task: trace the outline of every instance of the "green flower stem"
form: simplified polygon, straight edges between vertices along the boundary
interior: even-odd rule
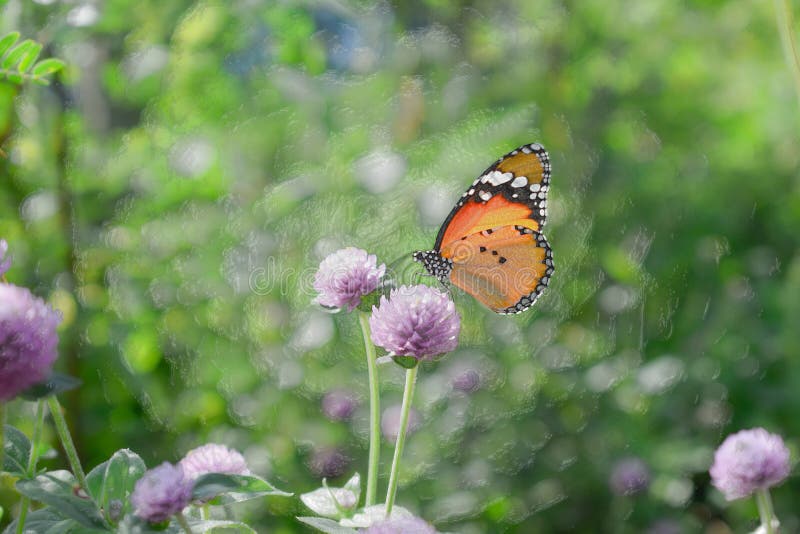
[[[37,409],[32,438],[30,455],[26,472],[29,478],[33,478],[36,473],[36,468],[38,460],[38,445],[41,439],[44,415],[44,402],[40,399],[37,403]],[[17,520],[17,525],[16,534],[23,534],[26,519],[30,504],[30,498],[23,496],[21,500],[19,516]]]
[[[200,510],[201,514],[201,519],[205,520],[209,520],[210,518],[210,505],[206,504],[204,504],[201,508]]]
[[[375,504],[377,490],[378,468],[380,453],[380,405],[376,350],[371,340],[369,321],[369,313],[359,311],[359,319],[364,339],[367,361],[370,396],[370,421],[369,454],[365,505],[370,506]]]
[[[771,499],[768,489],[758,489],[755,495],[756,500],[762,525],[764,526],[766,534],[775,534],[776,530],[772,527],[775,520],[775,516]]]
[[[774,0],[776,11],[777,25],[780,33],[785,59],[793,77],[795,88],[799,103],[800,101],[800,56],[798,52],[795,38],[793,18],[789,0]]]
[[[85,474],[83,470],[60,405],[55,394],[46,398],[58,434],[72,470],[80,486],[88,497],[90,494],[86,480]]]
[[[191,528],[186,518],[182,512],[177,512],[174,517],[177,521],[186,534],[192,534]]]
[[[414,391],[418,365],[406,371],[406,376],[404,392],[401,409],[401,414],[395,448],[391,469],[386,501],[386,517],[389,518],[394,504],[398,481],[399,465],[406,437],[408,420]]]

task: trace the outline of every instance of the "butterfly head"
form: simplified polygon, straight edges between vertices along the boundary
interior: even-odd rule
[[[450,274],[453,267],[453,263],[450,259],[444,258],[438,251],[433,250],[429,251],[420,251],[414,252],[412,256],[415,261],[420,262],[429,273],[441,282],[445,284],[449,281]]]

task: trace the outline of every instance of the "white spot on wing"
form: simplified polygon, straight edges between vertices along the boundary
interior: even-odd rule
[[[482,200],[487,201],[491,199],[492,195],[490,192],[485,191],[481,191],[480,193],[479,191],[479,196]]]
[[[514,176],[510,173],[502,173],[496,170],[491,172],[484,176],[481,180],[483,183],[487,182],[494,186],[498,186],[510,181]]]
[[[527,183],[527,178],[524,176],[518,176],[512,181],[510,185],[515,188],[523,187],[528,184]]]

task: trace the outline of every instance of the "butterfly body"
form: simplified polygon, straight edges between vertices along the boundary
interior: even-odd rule
[[[551,248],[541,230],[546,222],[547,202],[551,167],[548,154],[541,145],[535,143],[522,146],[499,159],[482,173],[462,196],[441,227],[433,250],[414,252],[413,259],[422,263],[426,270],[445,284],[451,282],[472,295],[482,303],[497,313],[519,313],[532,306],[547,285],[554,270]]]

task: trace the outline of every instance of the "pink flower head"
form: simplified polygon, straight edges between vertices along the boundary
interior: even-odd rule
[[[218,473],[238,475],[249,475],[250,472],[244,458],[238,451],[231,449],[224,445],[209,443],[189,451],[179,463],[188,479],[194,480],[207,473]]]
[[[729,435],[715,452],[713,464],[710,469],[712,484],[724,494],[728,501],[746,497],[760,489],[766,489],[780,483],[788,476],[791,467],[789,451],[779,435],[769,433],[764,428],[754,428]]]
[[[382,296],[378,307],[373,307],[373,312],[370,318],[371,338],[375,344],[384,348],[393,355],[402,356],[411,356],[419,360],[432,358],[454,350],[457,346],[460,329],[460,318],[452,301],[446,293],[425,285],[405,286],[392,290],[388,299]]]
[[[182,510],[190,503],[193,486],[193,482],[184,473],[181,467],[165,462],[159,466],[146,472],[136,483],[131,495],[131,499],[136,515],[152,523],[161,523]]]
[[[365,250],[352,247],[348,247],[330,254],[321,262],[313,284],[314,289],[319,293],[316,299],[317,303],[325,307],[346,309],[350,312],[359,305],[363,296],[367,295],[377,289],[386,269],[385,264],[378,265],[376,256],[368,254]]]
[[[0,283],[0,401],[10,400],[29,387],[46,379],[49,375],[57,355],[58,336],[56,331],[62,316],[39,298],[32,295],[28,289],[9,284]]]

